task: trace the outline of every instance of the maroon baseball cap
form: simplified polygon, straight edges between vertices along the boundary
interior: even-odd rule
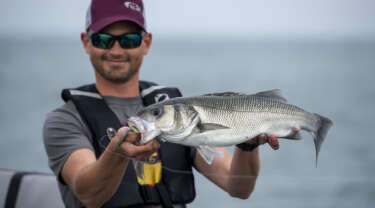
[[[86,20],[86,30],[90,29],[96,32],[100,31],[107,26],[113,23],[120,21],[130,21],[135,23],[139,26],[146,32],[144,13],[144,8],[142,0],[92,0],[90,5],[87,11]]]

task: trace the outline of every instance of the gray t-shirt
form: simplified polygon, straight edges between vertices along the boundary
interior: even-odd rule
[[[49,160],[49,166],[58,178],[59,186],[64,203],[69,207],[80,207],[82,206],[71,190],[64,182],[61,178],[61,170],[66,160],[73,151],[83,148],[91,149],[94,153],[93,141],[93,137],[88,127],[81,117],[72,101],[68,101],[67,103],[51,112],[48,114],[44,124],[43,132],[44,144]],[[109,96],[103,96],[104,100],[119,119],[121,124],[125,125],[128,118],[135,115],[137,111],[143,108],[142,100],[141,97],[125,98],[121,98]]]

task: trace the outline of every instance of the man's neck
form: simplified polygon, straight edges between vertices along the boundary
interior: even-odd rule
[[[96,77],[96,86],[101,95],[106,96],[112,96],[125,98],[130,97],[135,97],[140,95],[139,88],[139,74],[136,74],[132,79],[124,83],[116,83],[106,80],[99,76]]]

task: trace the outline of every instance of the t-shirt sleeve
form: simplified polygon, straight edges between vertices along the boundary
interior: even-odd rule
[[[47,153],[49,166],[54,173],[59,178],[60,182],[64,183],[61,179],[60,174],[63,166],[70,154],[76,150],[84,148],[91,149],[94,153],[94,149],[91,142],[92,140],[92,136],[86,124],[82,120],[77,110],[71,101],[61,107],[49,113],[46,118],[43,129],[43,139],[46,152]]]

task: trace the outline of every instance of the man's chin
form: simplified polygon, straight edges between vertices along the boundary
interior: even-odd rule
[[[104,76],[105,79],[114,83],[116,83],[120,84],[125,83],[132,79],[135,75],[137,73],[125,72],[127,73],[111,74]]]
[[[96,72],[103,78],[108,81],[115,83],[119,83],[119,84],[127,82],[130,80],[137,74],[138,70],[132,70],[130,67],[124,66],[119,67],[119,65],[113,66],[115,65],[109,66],[111,65],[106,65],[101,68],[101,70],[96,68]]]

